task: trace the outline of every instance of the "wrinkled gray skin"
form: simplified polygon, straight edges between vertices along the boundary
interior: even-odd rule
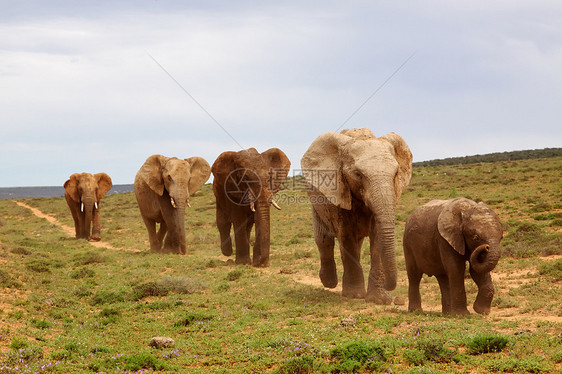
[[[189,197],[195,193],[208,179],[210,175],[210,166],[202,157],[193,157],[183,160],[173,157],[171,158],[156,154],[149,157],[136,174],[134,185],[136,197],[142,217],[148,232],[151,250],[156,252],[186,254],[185,215],[185,210],[189,203]],[[157,232],[156,223],[161,224]]]
[[[75,225],[76,238],[83,238],[92,241],[99,241],[101,238],[100,215],[99,210],[101,198],[112,188],[112,182],[110,177],[105,173],[98,173],[94,175],[87,173],[74,173],[70,177],[64,184],[65,192],[65,198],[72,214]],[[92,230],[90,235],[90,229]]]
[[[434,200],[418,208],[411,214],[406,223],[403,244],[409,283],[409,311],[422,310],[419,286],[423,273],[437,278],[440,287],[443,313],[460,314],[469,314],[464,283],[466,261],[470,264],[470,275],[478,287],[479,291],[473,306],[476,313],[489,314],[494,293],[490,271],[494,269],[501,255],[500,244],[503,234],[502,225],[496,213],[483,203],[477,203],[464,197],[450,200]]]
[[[257,267],[269,267],[270,243],[270,207],[273,203],[274,196],[281,188],[289,171],[291,163],[285,153],[277,148],[272,148],[260,154],[254,147],[246,150],[235,152],[223,152],[212,165],[212,172],[214,176],[213,189],[216,199],[216,221],[220,236],[222,253],[226,256],[232,256],[233,250],[231,231],[234,230],[235,246],[235,264],[251,264]],[[255,223],[255,242],[253,250],[253,260],[250,256],[250,233]]]
[[[378,304],[388,304],[393,301],[389,291],[396,287],[397,273],[394,241],[395,205],[400,195],[410,181],[412,169],[412,155],[406,143],[398,134],[390,133],[377,139],[368,128],[343,130],[339,133],[326,133],[318,137],[311,145],[300,162],[308,185],[308,192],[312,205],[314,234],[321,260],[320,277],[324,286],[330,288],[337,287],[338,279],[334,257],[334,238],[338,239],[344,269],[342,289],[342,296],[353,298],[362,298]],[[360,259],[362,241],[369,236],[371,263],[367,291]]]

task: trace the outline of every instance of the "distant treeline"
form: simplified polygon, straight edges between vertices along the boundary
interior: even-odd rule
[[[436,166],[455,165],[479,163],[486,163],[502,161],[509,161],[557,157],[562,156],[562,148],[546,148],[541,149],[518,151],[502,152],[479,155],[456,157],[418,162],[413,163],[413,167]]]

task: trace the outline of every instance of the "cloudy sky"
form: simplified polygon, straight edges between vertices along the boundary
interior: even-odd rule
[[[286,152],[295,168],[300,168],[300,158],[314,139],[322,133],[340,128],[369,127],[377,136],[396,131],[408,142],[416,161],[495,152],[562,146],[562,2],[550,1],[414,1],[204,1],[143,0],[81,1],[0,1],[0,187],[60,185],[74,172],[107,172],[116,184],[132,183],[137,170],[148,156],[155,153],[184,158],[201,155],[211,164],[222,151],[253,147],[261,151],[277,146]]]

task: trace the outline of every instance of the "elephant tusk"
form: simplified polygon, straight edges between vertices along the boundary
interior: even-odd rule
[[[189,208],[191,208],[191,205],[189,200],[187,200],[187,203],[186,203]]]
[[[276,209],[281,210],[281,207],[273,200],[272,199],[271,203]]]
[[[98,205],[96,201],[94,204],[96,210],[97,208],[98,210]]]
[[[172,206],[174,207],[172,208],[177,208],[177,206],[174,199],[172,198],[174,197],[170,197],[170,201]]]
[[[250,204],[250,208],[252,212],[255,212],[255,206],[254,202],[251,202]]]
[[[84,212],[84,203],[81,203],[81,212]]]

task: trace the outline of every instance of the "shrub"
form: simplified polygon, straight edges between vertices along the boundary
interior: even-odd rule
[[[83,267],[73,271],[69,276],[73,279],[80,279],[84,278],[93,277],[95,276],[95,271],[91,269],[84,267]]]
[[[169,289],[165,286],[153,281],[148,282],[133,286],[133,297],[132,295],[133,300],[139,300],[145,297],[154,296],[165,296],[169,293]]]
[[[233,270],[228,273],[225,279],[229,281],[233,281],[237,280],[242,276],[243,272],[242,270],[238,269],[234,270]]]
[[[106,261],[106,258],[100,254],[96,252],[87,252],[76,256],[74,260],[77,265],[86,265],[91,264],[102,263]]]
[[[375,370],[379,368],[383,362],[387,360],[383,347],[379,344],[375,342],[354,341],[335,348],[331,352],[331,357],[339,362],[333,364],[335,372],[346,373],[356,372],[362,370]]]
[[[213,316],[205,314],[198,312],[190,312],[184,317],[175,323],[174,324],[175,327],[184,326],[188,326],[194,324],[194,323],[199,322],[209,321],[213,319]]]
[[[420,351],[416,349],[406,349],[403,353],[403,355],[404,361],[410,365],[416,366],[420,366],[424,364],[425,358],[425,354]]]
[[[556,259],[558,260],[546,262],[540,265],[539,269],[539,273],[555,280],[555,281],[562,280],[562,259]]]
[[[453,356],[454,352],[448,348],[444,347],[444,342],[438,339],[426,339],[418,341],[417,345],[418,349],[423,353],[426,359],[437,362],[449,362]]]
[[[467,347],[470,353],[475,355],[489,353],[500,352],[506,347],[509,342],[508,338],[500,335],[486,334],[478,335],[468,342]]]
[[[281,365],[277,371],[278,374],[305,374],[314,372],[314,358],[309,356],[303,356],[301,357],[293,358],[289,359],[283,363]]]
[[[12,287],[17,288],[21,288],[22,284],[19,282],[15,280],[5,271],[0,269],[0,287],[6,287],[10,288]]]
[[[143,369],[162,370],[167,370],[166,365],[149,353],[142,352],[135,355],[129,356],[125,358],[125,369],[133,371],[139,371]]]
[[[125,301],[125,299],[122,292],[118,292],[106,290],[102,290],[97,292],[92,298],[92,305],[107,304],[121,302]]]
[[[51,323],[45,320],[40,320],[33,318],[30,321],[31,325],[36,328],[41,329],[46,329],[51,327],[52,325]]]

